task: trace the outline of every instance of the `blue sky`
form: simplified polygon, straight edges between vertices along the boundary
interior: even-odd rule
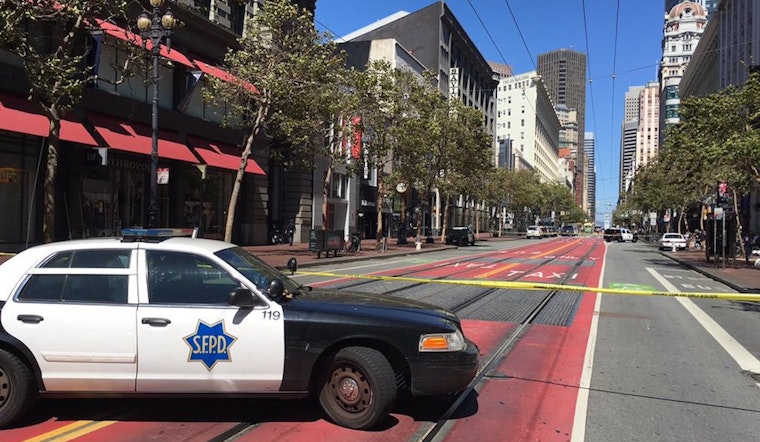
[[[487,60],[511,65],[516,74],[535,70],[537,55],[564,47],[588,54],[587,76],[586,132],[595,132],[597,185],[596,206],[598,223],[615,205],[618,197],[620,134],[624,105],[624,95],[630,86],[638,86],[657,79],[657,65],[660,59],[664,17],[664,0],[627,1],[596,0],[446,0],[447,4],[467,33]],[[378,1],[356,0],[318,0],[315,19],[319,28],[340,37],[401,10],[413,12],[431,4],[435,0],[392,0]]]

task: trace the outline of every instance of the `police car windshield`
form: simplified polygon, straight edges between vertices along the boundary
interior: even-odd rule
[[[297,292],[299,288],[298,284],[276,269],[251,254],[241,247],[234,247],[217,252],[215,254],[233,267],[263,291],[267,290],[271,281],[275,279],[279,279],[283,282],[286,292],[293,293]]]

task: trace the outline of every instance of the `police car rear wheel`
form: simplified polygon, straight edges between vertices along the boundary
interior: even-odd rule
[[[320,404],[329,418],[339,425],[355,429],[366,429],[374,427],[385,419],[393,407],[396,396],[396,386],[394,373],[387,359],[379,352],[373,349],[362,347],[347,347],[337,352],[330,362],[325,373],[325,380],[319,395]]]
[[[18,358],[14,355],[4,350],[0,350],[0,428],[5,426],[23,414],[32,402],[32,376],[30,371],[26,365]]]

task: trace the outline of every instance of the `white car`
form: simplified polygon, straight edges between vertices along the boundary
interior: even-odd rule
[[[665,233],[660,239],[657,247],[661,250],[672,250],[674,246],[678,250],[685,250],[687,247],[687,242],[685,238],[682,234],[678,233]]]
[[[526,239],[535,238],[541,239],[544,235],[543,230],[544,229],[540,226],[534,225],[536,226],[528,226],[526,230]]]
[[[234,396],[296,398],[315,397],[331,421],[353,429],[366,429],[380,424],[393,408],[397,395],[446,395],[465,390],[477,372],[479,349],[463,335],[459,317],[445,309],[404,299],[302,286],[240,247],[221,241],[170,236],[171,230],[136,229],[119,238],[101,238],[50,243],[26,249],[0,266],[0,427],[20,418],[36,397]],[[297,262],[292,257],[287,267],[296,272]]]

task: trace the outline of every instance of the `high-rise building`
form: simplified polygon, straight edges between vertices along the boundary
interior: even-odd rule
[[[578,138],[577,131],[577,111],[569,109],[566,105],[556,105],[555,110],[561,126],[559,137],[559,150],[560,174],[564,176],[563,184],[567,185],[572,192],[575,186],[574,179],[576,175],[578,146],[577,145]]]
[[[659,113],[660,110],[659,83],[655,82],[650,82],[641,90],[639,101],[640,110],[636,138],[636,145],[635,164],[637,168],[645,165],[655,157],[658,153],[660,136],[659,131],[661,119]]]
[[[630,182],[635,168],[636,135],[638,126],[640,108],[639,99],[644,86],[630,86],[625,95],[625,101],[624,116],[622,124],[622,130],[620,160],[619,191],[621,194],[627,191]]]
[[[585,132],[586,72],[586,55],[569,49],[561,49],[541,54],[538,57],[537,71],[554,105],[564,104],[568,107],[577,111],[577,132],[579,136]],[[584,167],[576,167],[578,175],[574,178],[576,203],[588,212],[589,204],[587,197],[587,189],[576,183],[586,183],[584,176],[585,172]],[[582,166],[586,164],[584,157],[584,143],[578,140],[577,164]]]
[[[664,134],[668,126],[679,122],[679,115],[678,111],[680,104],[679,84],[686,68],[705,28],[707,20],[707,14],[704,8],[698,3],[687,1],[678,4],[665,14],[665,20],[663,44],[663,54],[659,72],[660,94],[660,133]]]
[[[587,193],[586,198],[589,202],[588,206],[585,210],[590,219],[594,220],[596,216],[596,183],[595,160],[595,136],[593,132],[585,132],[584,139],[584,143],[586,178],[585,188]]]

